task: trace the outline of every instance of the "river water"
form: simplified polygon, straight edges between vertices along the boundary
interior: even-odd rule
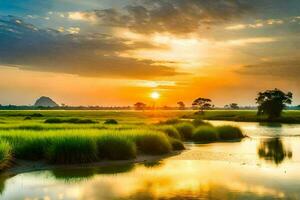
[[[232,143],[220,143],[200,145],[190,144],[186,145],[188,149],[180,154],[155,163],[151,163],[111,166],[87,169],[61,170],[48,170],[19,174],[9,178],[0,176],[0,200],[35,200],[39,199],[48,200],[60,199],[77,200],[95,200],[138,199],[142,200],[151,199],[218,199],[222,200],[233,199],[300,199],[300,125],[289,125],[212,121],[214,125],[232,124],[240,127],[249,137],[240,142]]]

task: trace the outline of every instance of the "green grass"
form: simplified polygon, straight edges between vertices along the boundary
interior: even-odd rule
[[[47,148],[46,152],[47,150],[46,158],[49,162],[57,164],[68,164],[87,163],[94,162],[98,160],[97,153],[97,146],[95,141],[92,137],[74,136],[65,136],[63,137],[55,137],[51,138],[51,145]]]
[[[115,125],[118,124],[118,121],[114,119],[109,119],[105,120],[104,124],[111,124]]]
[[[177,139],[181,139],[181,136],[176,128],[172,126],[162,126],[157,129],[160,130],[168,135],[169,137]]]
[[[194,127],[191,123],[183,122],[185,123],[182,123],[175,125],[175,127],[181,136],[184,140],[191,140],[193,135]]]
[[[45,120],[45,123],[53,124],[64,123],[79,124],[92,124],[97,123],[96,121],[89,119],[84,119],[74,118],[66,119],[54,118],[50,118]]]
[[[167,136],[159,132],[153,131],[145,131],[141,134],[139,134],[135,135],[135,139],[138,150],[145,154],[156,155],[160,155],[165,154],[171,152],[172,148],[169,140]]]
[[[36,160],[45,160],[51,163],[65,164],[76,163],[82,163],[106,160],[119,160],[132,159],[139,155],[145,154],[154,155],[159,155],[168,153],[174,150],[184,150],[183,140],[193,141],[195,135],[194,130],[205,125],[209,125],[200,118],[194,120],[180,118],[185,117],[193,116],[194,111],[0,111],[0,141],[4,142],[3,146],[8,145],[8,148],[1,148],[0,142],[0,150],[11,159]],[[216,111],[209,111],[203,116],[210,117],[217,115],[221,116],[221,113]],[[116,120],[118,124],[105,123],[108,119],[112,119]],[[236,133],[227,133],[223,138],[235,136]],[[223,116],[229,113],[223,112]],[[53,123],[45,123],[48,120]],[[249,115],[253,115],[252,110]],[[235,111],[237,114],[241,111]],[[5,149],[8,149],[7,154]]]
[[[218,133],[216,128],[215,127],[207,126],[201,126],[195,130],[192,137],[193,141],[202,143],[213,142],[218,141],[219,139]]]
[[[106,134],[98,137],[97,138],[97,142],[98,154],[99,158],[103,159],[114,160],[126,160],[135,158],[137,153],[136,150],[136,144],[128,138],[120,136],[116,134]]]
[[[0,171],[6,168],[7,167],[8,167],[10,160],[12,156],[11,153],[11,149],[12,149],[9,143],[5,141],[1,141],[0,144]]]
[[[270,121],[267,116],[257,116],[257,111],[255,110],[209,110],[211,111],[206,111],[205,110],[204,115],[196,114],[192,113],[185,115],[185,118],[196,118],[208,120],[220,120],[231,121],[250,122],[268,122],[289,123],[300,123],[300,110],[284,110],[281,117],[277,119]]]
[[[11,145],[13,154],[16,158],[26,160],[46,160],[52,163],[62,164],[83,163],[98,161],[105,159],[116,160],[131,159],[136,157],[137,153],[155,155],[168,153],[172,150],[171,146],[171,142],[163,132],[147,129],[141,129],[137,130],[133,129],[123,130],[116,130],[112,129],[108,130],[84,129],[74,129],[70,130],[33,131],[29,130],[20,130],[0,131],[0,139],[7,142]]]
[[[178,139],[171,138],[169,139],[173,150],[177,151],[178,150],[184,150],[185,148],[185,147],[182,141]]]
[[[221,126],[217,127],[218,134],[220,139],[223,140],[232,140],[241,139],[245,137],[242,132],[240,128],[233,126],[228,125],[224,126]]]

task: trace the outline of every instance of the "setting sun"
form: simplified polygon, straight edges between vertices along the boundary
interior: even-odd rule
[[[152,92],[151,95],[150,95],[152,99],[159,99],[160,98],[160,94],[157,92]]]

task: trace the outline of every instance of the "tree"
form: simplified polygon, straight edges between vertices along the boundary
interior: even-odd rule
[[[258,93],[258,97],[256,98],[256,102],[258,105],[258,115],[268,115],[269,120],[275,119],[281,116],[282,111],[287,105],[292,103],[292,99],[293,95],[291,92],[286,93],[276,88],[273,90],[267,90],[264,92],[260,92]]]
[[[203,98],[199,98],[195,100],[194,101],[192,104],[192,106],[198,109],[199,109],[202,114],[204,113],[204,110],[211,109],[212,106],[211,101],[212,103],[211,99]]]
[[[232,103],[229,105],[230,109],[239,109],[239,107],[237,103]]]
[[[176,103],[178,104],[180,110],[184,110],[185,109],[185,105],[184,102],[181,101]]]
[[[146,108],[146,104],[145,104],[141,102],[138,102],[134,104],[134,108],[137,110],[144,110]]]

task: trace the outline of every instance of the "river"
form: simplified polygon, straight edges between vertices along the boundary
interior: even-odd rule
[[[155,163],[151,163],[111,166],[97,168],[66,170],[49,170],[24,173],[8,178],[0,176],[0,200],[35,200],[39,199],[48,200],[64,199],[69,200],[91,200],[138,199],[142,200],[151,199],[218,199],[222,200],[231,199],[300,199],[300,125],[263,124],[255,123],[212,121],[214,125],[232,124],[240,127],[249,137],[240,142],[230,143],[218,143],[201,145],[191,144],[186,144],[188,149],[180,154]]]

